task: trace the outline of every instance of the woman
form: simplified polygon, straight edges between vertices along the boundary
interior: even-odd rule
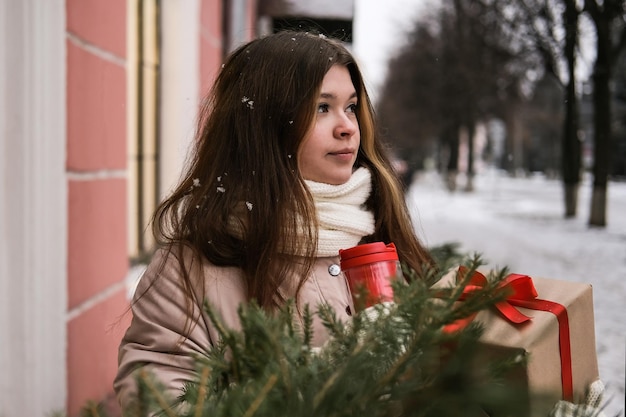
[[[337,41],[307,33],[287,31],[257,39],[239,48],[227,59],[201,112],[196,144],[184,176],[172,195],[160,204],[153,217],[153,230],[160,247],[139,283],[132,306],[133,320],[120,346],[118,374],[114,385],[123,409],[129,404],[135,391],[133,372],[139,367],[153,372],[172,396],[193,376],[193,356],[207,351],[217,342],[218,334],[201,307],[206,299],[229,327],[238,328],[237,307],[252,300],[271,312],[294,297],[300,312],[308,304],[314,312],[321,303],[331,305],[340,319],[348,321],[354,309],[347,283],[339,268],[338,250],[373,241],[395,242],[400,260],[416,270],[433,262],[414,234],[402,190],[375,129],[373,110],[359,69],[352,55]],[[329,338],[319,319],[313,320],[314,346],[321,346]]]

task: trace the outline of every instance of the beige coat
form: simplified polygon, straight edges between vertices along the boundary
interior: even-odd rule
[[[135,391],[133,371],[140,367],[150,370],[165,386],[171,398],[175,398],[185,382],[193,378],[193,355],[202,354],[217,342],[219,335],[200,305],[201,300],[206,299],[220,315],[227,326],[238,329],[239,325],[237,313],[238,306],[245,301],[245,286],[240,269],[233,267],[218,267],[206,261],[202,265],[205,278],[205,292],[196,291],[198,302],[193,305],[193,317],[199,317],[189,335],[178,350],[173,350],[184,332],[186,308],[180,277],[178,260],[170,254],[158,279],[154,280],[166,252],[157,253],[139,282],[135,295],[135,301],[132,307],[133,319],[119,347],[119,367],[114,387],[122,408],[127,407]],[[338,257],[317,258],[311,275],[302,289],[300,302],[311,306],[313,312],[319,304],[327,303],[334,308],[339,319],[348,321],[354,308],[347,283],[342,273],[335,276],[329,272],[336,272],[339,261]],[[320,346],[327,340],[328,335],[319,318],[315,317],[313,325],[314,334],[313,345]]]

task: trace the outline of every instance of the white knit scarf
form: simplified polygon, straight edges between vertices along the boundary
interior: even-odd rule
[[[362,167],[354,171],[351,177],[346,183],[339,185],[333,185],[304,180],[313,197],[319,225],[317,255],[318,257],[337,256],[339,249],[346,249],[357,245],[362,238],[373,233],[375,229],[375,222],[373,213],[367,210],[363,205],[371,193],[371,174],[367,168]],[[240,221],[242,217],[230,216],[229,221],[229,230],[235,236],[242,238],[243,234]],[[245,210],[242,203],[241,212]],[[285,251],[289,253],[289,248]]]
[[[337,256],[339,249],[346,249],[357,245],[362,238],[373,233],[375,229],[375,221],[373,213],[367,210],[363,205],[371,193],[371,174],[367,168],[362,167],[354,171],[348,182],[340,185],[333,185],[304,180],[313,196],[319,223],[317,256]]]

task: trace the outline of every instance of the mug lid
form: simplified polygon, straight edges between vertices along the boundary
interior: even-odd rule
[[[359,266],[365,265],[377,262],[392,261],[398,261],[398,257],[394,243],[385,244],[384,242],[372,242],[374,243],[363,244],[347,249],[340,249],[339,251],[341,268],[344,270]]]

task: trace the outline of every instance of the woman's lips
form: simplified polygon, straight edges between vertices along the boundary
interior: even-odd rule
[[[351,160],[354,154],[354,151],[350,149],[344,149],[337,151],[328,154],[339,159],[346,160]]]

